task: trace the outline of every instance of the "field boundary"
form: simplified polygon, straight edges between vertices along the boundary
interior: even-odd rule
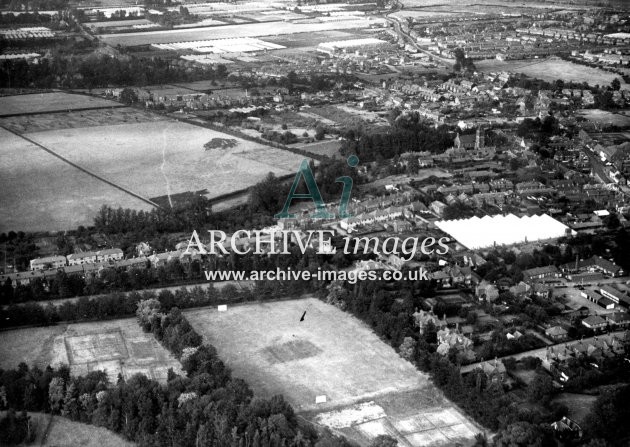
[[[105,178],[100,175],[93,172],[84,167],[73,162],[51,149],[24,135],[22,135],[0,124],[0,128],[30,143],[35,145],[43,150],[73,167],[105,183],[134,197],[141,200],[150,205],[156,208],[161,208],[159,205],[147,198]]]

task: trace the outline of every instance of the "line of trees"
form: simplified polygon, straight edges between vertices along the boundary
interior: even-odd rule
[[[176,64],[161,58],[139,58],[131,55],[121,58],[95,53],[85,56],[77,56],[73,54],[64,54],[53,52],[53,56],[40,59],[37,64],[21,59],[3,61],[0,65],[0,86],[14,88],[100,88],[115,85],[136,86],[182,82],[219,78],[222,72],[225,76],[225,69],[200,68],[192,64]]]
[[[251,288],[239,288],[231,284],[218,288],[213,286],[182,288],[173,293],[169,290],[122,293],[118,292],[92,298],[82,297],[72,301],[67,301],[59,305],[34,303],[30,302],[19,305],[11,305],[0,309],[0,328],[6,328],[27,325],[50,325],[62,321],[86,321],[125,317],[134,314],[138,302],[156,298],[164,308],[177,307],[181,309],[227,303],[273,300],[283,296],[297,296],[303,293],[317,291],[325,285],[315,281],[259,281]],[[305,269],[317,269],[316,266]]]
[[[434,153],[442,153],[453,145],[454,138],[447,126],[442,125],[437,128],[427,122],[416,112],[408,113],[395,119],[391,128],[384,128],[370,131],[361,129],[348,129],[343,134],[344,139],[340,152],[346,156],[353,154],[357,155],[362,161],[380,161],[392,158],[405,152],[426,151]]]

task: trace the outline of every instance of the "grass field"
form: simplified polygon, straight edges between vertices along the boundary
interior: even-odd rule
[[[207,342],[216,347],[220,356],[233,371],[234,375],[247,381],[257,395],[268,397],[280,393],[306,418],[344,434],[364,445],[383,431],[397,438],[400,444],[407,447],[450,445],[459,440],[470,440],[479,430],[434,388],[427,376],[399,357],[392,348],[385,344],[364,324],[334,307],[312,298],[298,300],[233,306],[221,313],[207,309],[185,311],[186,317]],[[326,403],[316,404],[316,396],[326,396]],[[305,310],[305,320],[299,322]]]
[[[261,180],[270,172],[281,175],[295,172],[302,158],[289,152],[240,139],[212,130],[180,122],[168,120],[164,121],[122,124],[73,129],[56,130],[29,134],[31,138],[74,162],[110,180],[146,197],[154,197],[187,191],[207,189],[212,197],[250,186]],[[234,148],[204,150],[204,145],[214,138],[234,139],[237,143]]]
[[[30,94],[12,96],[0,97],[0,116],[29,113],[42,113],[47,112],[77,110],[91,108],[119,107],[120,104],[109,100],[82,95],[72,94],[60,92],[51,92],[53,93]]]
[[[27,446],[56,447],[133,447],[135,444],[126,440],[120,436],[104,428],[72,421],[66,418],[59,416],[54,417],[48,433],[44,440],[45,432],[49,422],[50,414],[35,413],[29,413],[35,432],[35,437],[34,441],[28,444],[20,444]]]
[[[502,61],[490,60],[475,62],[478,69],[486,71],[509,71],[524,74],[531,77],[540,79],[551,82],[561,79],[565,81],[582,82],[586,81],[592,86],[596,85],[605,86],[609,85],[613,79],[618,78],[621,82],[622,89],[626,89],[630,88],[621,78],[621,76],[598,69],[573,63],[556,58],[549,58],[549,59],[537,61],[527,60]]]
[[[591,410],[597,398],[597,396],[581,394],[567,393],[560,393],[552,400],[554,402],[566,405],[569,409],[569,413],[568,416],[580,424],[584,424],[587,420]]]
[[[135,320],[131,318],[90,323],[80,323],[63,326],[54,326],[43,328],[28,328],[0,333],[0,368],[15,368],[21,362],[43,368],[49,365],[56,366],[62,364],[70,364],[72,375],[83,375],[94,370],[105,370],[110,380],[115,382],[119,373],[128,378],[137,373],[141,373],[158,381],[165,382],[168,369],[172,368],[176,373],[181,373],[181,367],[178,361],[155,340],[151,334],[147,334],[142,331]]]
[[[630,126],[630,116],[614,113],[598,109],[586,109],[579,111],[578,116],[583,117],[589,121],[601,125],[613,125],[617,126],[622,127]]]
[[[121,206],[137,209],[149,209],[148,204],[109,185],[73,167],[18,136],[0,128],[0,138],[3,142],[0,146],[0,155],[2,159],[0,166],[0,207],[3,211],[0,215],[0,231],[20,230],[25,231],[42,231],[75,228],[79,225],[93,225],[93,218],[101,205],[106,204],[115,207]]]

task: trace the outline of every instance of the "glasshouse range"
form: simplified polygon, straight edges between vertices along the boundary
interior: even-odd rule
[[[470,249],[474,249],[490,247],[497,245],[510,245],[557,238],[570,235],[572,230],[565,225],[546,214],[518,217],[512,214],[506,215],[486,216],[482,218],[474,217],[468,219],[446,220],[436,222],[437,227],[454,238],[461,244]]]

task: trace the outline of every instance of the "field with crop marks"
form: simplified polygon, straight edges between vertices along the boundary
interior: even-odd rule
[[[375,335],[371,329],[347,313],[313,298],[297,300],[230,306],[226,313],[211,309],[185,310],[186,317],[207,343],[216,347],[220,356],[233,371],[234,376],[242,378],[252,386],[255,394],[264,397],[282,394],[304,418],[342,433],[366,446],[377,435],[386,433],[396,438],[401,446],[412,447],[452,445],[460,441],[467,443],[479,430],[439,392],[426,375],[418,371]],[[315,403],[318,396],[326,396],[326,403]]]

